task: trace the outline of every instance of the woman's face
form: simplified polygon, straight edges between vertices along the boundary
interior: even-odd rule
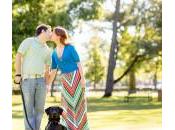
[[[53,31],[52,33],[51,40],[55,42],[58,42],[60,38],[60,36],[56,35],[57,34]]]
[[[58,40],[57,39],[57,36],[53,30],[51,37],[51,40],[54,41]]]

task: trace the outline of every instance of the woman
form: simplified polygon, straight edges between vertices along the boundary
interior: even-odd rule
[[[61,123],[66,126],[68,130],[89,130],[88,122],[87,117],[87,110],[85,94],[85,80],[80,62],[79,56],[73,45],[66,43],[66,41],[68,37],[67,33],[65,29],[61,27],[55,27],[53,31],[51,40],[55,42],[57,46],[54,50],[52,54],[52,70],[50,76],[50,84],[52,83],[54,79],[57,72],[57,68],[61,70],[61,80],[60,80],[62,85],[61,94],[61,106],[63,107],[64,111],[62,115]]]

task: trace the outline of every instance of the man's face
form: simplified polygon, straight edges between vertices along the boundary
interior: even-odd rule
[[[57,41],[58,37],[53,30],[51,37],[52,42],[53,41]]]
[[[49,30],[44,31],[44,35],[47,42],[48,41],[51,39],[52,33],[51,29],[47,29]]]

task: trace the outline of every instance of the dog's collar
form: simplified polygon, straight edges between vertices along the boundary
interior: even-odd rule
[[[49,121],[49,124],[55,124],[56,125],[61,123],[58,121]]]
[[[60,116],[59,115],[55,116],[53,115],[49,115],[49,118],[59,118]]]

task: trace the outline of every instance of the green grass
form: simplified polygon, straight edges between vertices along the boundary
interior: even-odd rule
[[[150,130],[152,129],[157,130],[161,128],[161,115],[162,111],[161,107],[161,103],[156,101],[156,99],[155,99],[151,102],[147,102],[146,100],[142,99],[136,99],[133,101],[128,103],[124,103],[123,101],[123,97],[118,95],[117,96],[118,92],[115,92],[113,96],[111,98],[107,98],[103,99],[101,98],[102,94],[103,93],[97,92],[92,92],[88,98],[88,117],[91,130],[133,130],[131,129],[138,130]],[[13,96],[12,102],[13,110],[12,108],[13,126],[13,130],[24,130],[23,118],[22,105],[21,96],[17,95],[19,96]],[[60,94],[59,94],[55,97],[51,97],[47,96],[47,99],[45,107],[47,108],[49,106],[55,105],[59,105],[60,103]],[[46,114],[44,114],[41,128],[44,130],[45,126],[47,123],[47,118]]]

